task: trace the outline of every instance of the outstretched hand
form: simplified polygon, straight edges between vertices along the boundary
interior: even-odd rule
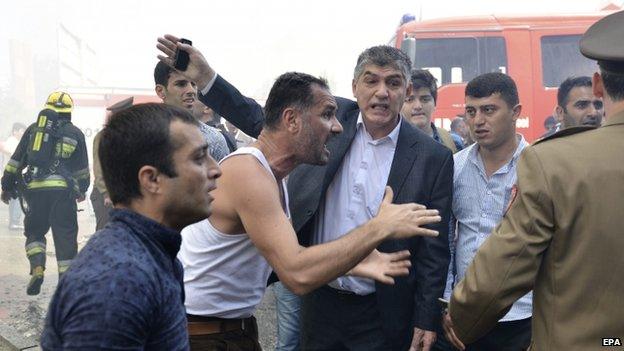
[[[162,55],[157,55],[159,60],[173,68],[174,66],[175,53],[177,48],[186,51],[189,55],[189,63],[187,69],[184,71],[177,71],[183,76],[197,84],[198,90],[202,90],[213,78],[216,73],[210,66],[200,51],[191,45],[180,43],[179,38],[169,34],[167,34],[158,38],[157,48],[162,52]]]
[[[392,204],[393,195],[393,191],[391,187],[387,186],[385,192],[378,214],[374,219],[381,228],[389,233],[388,238],[396,239],[407,238],[415,236],[438,236],[438,231],[425,228],[422,226],[440,222],[441,220],[438,210],[427,209],[424,205],[414,203],[396,204]]]
[[[348,273],[350,275],[373,279],[382,283],[392,285],[394,281],[393,277],[409,275],[409,267],[411,267],[410,256],[410,252],[407,250],[391,253],[383,253],[375,249],[363,260]]]
[[[430,351],[435,343],[437,336],[436,332],[424,330],[416,327],[415,326],[412,341],[410,346],[409,351]]]
[[[444,312],[442,319],[442,324],[447,340],[456,348],[460,350],[465,350],[465,346],[462,342],[457,336],[454,330],[454,326],[448,310]]]

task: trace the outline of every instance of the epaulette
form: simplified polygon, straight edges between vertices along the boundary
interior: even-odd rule
[[[576,126],[574,127],[570,127],[562,129],[557,132],[545,137],[535,140],[532,145],[535,145],[542,142],[554,139],[571,135],[583,132],[590,130],[597,129],[593,126]]]

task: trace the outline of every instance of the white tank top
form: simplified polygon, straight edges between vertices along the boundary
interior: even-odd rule
[[[184,268],[185,306],[188,314],[226,318],[245,318],[251,316],[264,295],[268,278],[272,270],[267,261],[254,246],[247,233],[239,234],[225,234],[219,231],[207,219],[182,229],[182,243],[178,256]],[[275,179],[267,160],[259,149],[252,147],[243,147],[225,157],[221,162],[236,155],[249,154],[254,156]],[[282,180],[284,199],[283,209],[290,220],[286,182]]]

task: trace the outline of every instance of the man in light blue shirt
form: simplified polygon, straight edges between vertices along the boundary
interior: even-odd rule
[[[479,248],[489,236],[491,232],[502,218],[509,204],[515,195],[516,171],[516,163],[522,151],[528,144],[521,135],[516,133],[516,121],[521,112],[516,85],[510,77],[501,73],[488,73],[475,78],[467,84],[465,96],[466,106],[466,121],[476,143],[455,154],[454,185],[451,227],[449,238],[451,249],[451,261],[444,298],[449,299],[453,288],[463,277]],[[467,346],[467,350],[516,350],[525,349],[530,345],[531,336],[532,294],[529,293],[516,302],[505,316],[500,320],[495,328],[475,343]]]

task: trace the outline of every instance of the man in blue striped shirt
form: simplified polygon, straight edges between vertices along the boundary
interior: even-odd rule
[[[502,218],[509,204],[515,195],[516,171],[516,163],[521,152],[528,144],[521,135],[516,133],[516,121],[521,111],[516,85],[510,77],[501,73],[487,73],[473,79],[467,84],[465,93],[466,109],[466,121],[476,143],[454,155],[455,167],[454,171],[453,216],[449,238],[451,249],[451,260],[445,294],[445,298],[449,299],[454,285],[461,280],[479,248]],[[516,302],[509,311],[490,332],[474,343],[467,346],[467,350],[518,350],[525,349],[530,345],[531,333],[532,295],[529,293]]]

